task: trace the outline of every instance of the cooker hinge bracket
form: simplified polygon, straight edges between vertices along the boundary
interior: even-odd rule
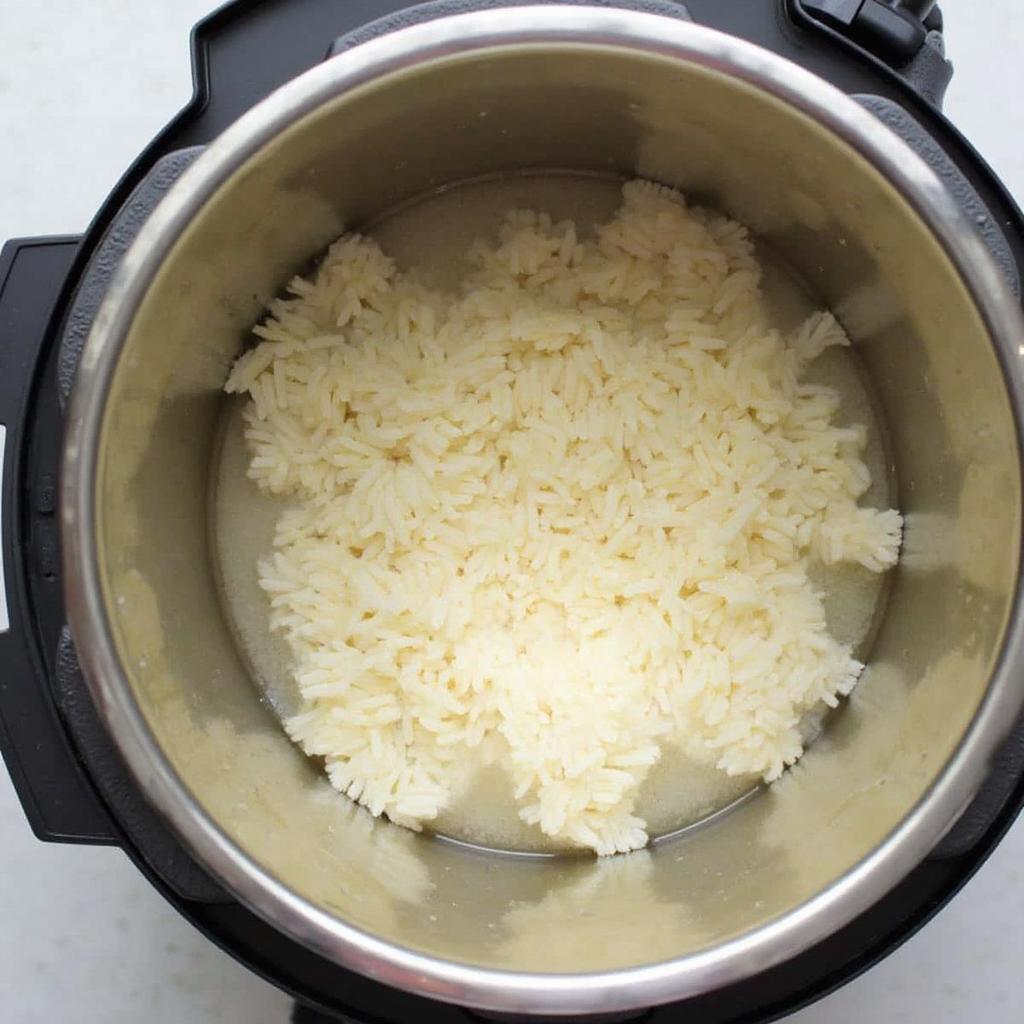
[[[945,58],[942,15],[934,0],[790,0],[790,8],[796,19],[809,27],[817,27],[865,52],[871,57],[896,71],[929,101],[939,106],[952,74],[952,66]]]

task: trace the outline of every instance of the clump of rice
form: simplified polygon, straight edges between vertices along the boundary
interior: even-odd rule
[[[670,740],[702,764],[773,780],[802,754],[800,722],[807,711],[849,692],[863,667],[827,633],[821,597],[807,579],[808,560],[854,561],[878,573],[896,562],[902,526],[900,514],[857,506],[870,480],[861,458],[866,431],[834,424],[839,398],[830,388],[800,382],[803,369],[827,347],[849,343],[831,314],[817,313],[788,338],[771,327],[759,297],[760,268],[742,225],[687,205],[678,193],[643,181],[624,186],[622,208],[591,240],[581,240],[574,225],[528,211],[508,214],[496,243],[476,243],[471,272],[456,295],[427,289],[366,238],[348,234],[333,245],[313,280],[297,279],[255,332],[262,341],[236,361],[225,390],[249,394],[246,417],[252,477],[263,490],[293,499],[277,526],[274,553],[260,564],[261,584],[272,599],[272,625],[289,640],[305,708],[285,724],[307,754],[323,757],[333,785],[377,814],[416,829],[447,807],[479,764],[498,759],[512,779],[521,817],[559,840],[607,854],[645,845],[645,822],[633,813],[638,786]]]

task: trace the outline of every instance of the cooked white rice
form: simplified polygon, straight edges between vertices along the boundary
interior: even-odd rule
[[[832,315],[817,313],[789,338],[772,329],[759,298],[760,269],[743,226],[686,205],[678,192],[633,181],[617,216],[585,242],[572,224],[529,212],[509,213],[497,242],[476,244],[472,272],[457,295],[428,290],[363,237],[348,234],[333,245],[312,282],[297,277],[255,332],[263,341],[238,359],[225,390],[246,393],[252,480],[294,503],[277,524],[274,555],[260,564],[261,584],[272,599],[272,626],[288,638],[305,707],[286,726],[307,754],[324,757],[332,784],[377,814],[416,829],[452,802],[477,764],[497,758],[511,776],[522,817],[555,838],[605,854],[645,845],[645,822],[632,812],[639,785],[667,742],[726,772],[775,778],[801,755],[800,720],[808,710],[849,692],[863,667],[827,633],[821,597],[807,579],[808,560],[855,561],[878,573],[897,561],[901,515],[857,506],[868,485],[863,428],[835,426],[839,396],[829,388],[800,382],[803,368],[827,347],[848,342]]]

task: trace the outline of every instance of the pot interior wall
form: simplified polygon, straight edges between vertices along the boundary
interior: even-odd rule
[[[785,914],[827,887],[869,854],[905,816],[946,764],[984,695],[1010,608],[1018,558],[1020,487],[1011,411],[992,344],[955,269],[906,201],[846,144],[788,105],[720,73],[624,49],[566,46],[483,52],[401,72],[338,97],[283,132],[233,175],[183,234],[142,301],[120,360],[107,409],[98,480],[98,529],[108,614],[137,700],[173,768],[226,835],[293,891],[374,936],[440,957],[499,968],[553,973],[623,968],[695,953]],[[333,791],[285,736],[244,671],[219,603],[208,536],[208,487],[223,380],[267,300],[338,233],[417,193],[476,175],[529,168],[566,168],[650,177],[675,186],[743,220],[781,252],[849,328],[883,410],[907,522],[905,551],[867,672],[847,707],[785,780],[703,830],[626,857],[536,859],[477,854],[376,821]]]

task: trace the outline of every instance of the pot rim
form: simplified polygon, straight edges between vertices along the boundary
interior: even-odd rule
[[[494,1011],[572,1014],[634,1009],[685,998],[745,979],[810,947],[874,904],[924,858],[975,794],[995,752],[1024,706],[1019,670],[1024,654],[1024,630],[1020,621],[1021,581],[1018,575],[1012,613],[985,699],[952,758],[906,818],[868,857],[803,905],[758,929],[691,956],[620,970],[573,975],[502,971],[431,957],[380,939],[342,921],[295,893],[246,854],[195,801],[150,731],[120,663],[102,593],[96,529],[96,475],[108,391],[135,314],[161,264],[193,217],[238,168],[283,130],[343,93],[430,62],[466,58],[483,50],[534,45],[623,50],[686,62],[741,80],[800,111],[844,141],[895,187],[932,233],[963,280],[993,341],[1014,415],[1018,452],[1024,450],[1024,389],[1018,364],[1024,352],[1024,321],[1017,303],[977,232],[928,166],[899,138],[847,96],[797,65],[740,39],[684,21],[617,8],[549,5],[502,8],[451,16],[407,28],[363,44],[313,68],[271,94],[214,140],[169,192],[142,229],[116,271],[84,347],[68,411],[60,505],[66,607],[81,666],[97,708],[139,786],[192,853],[244,904],[289,936],[331,960],[384,983],[426,997]]]

